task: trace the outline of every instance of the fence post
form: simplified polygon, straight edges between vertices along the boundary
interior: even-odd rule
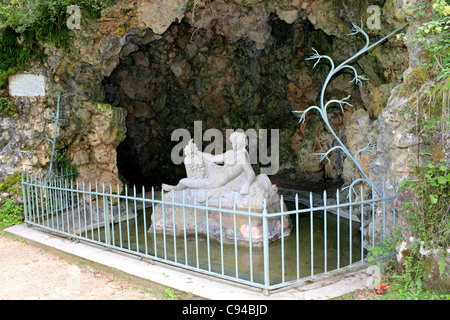
[[[27,199],[25,190],[25,186],[24,175],[23,172],[21,177],[22,179],[22,192],[23,198],[24,214],[24,218],[25,222],[28,222],[28,217],[27,206],[27,202],[26,204]]]
[[[103,190],[104,204],[104,208],[105,228],[105,234],[106,240],[105,238],[105,243],[109,245],[111,244],[111,239],[110,220],[109,211],[108,198],[106,195],[105,190],[105,186],[103,183]]]
[[[270,281],[269,264],[269,240],[268,219],[268,215],[266,207],[266,199],[264,199],[263,204],[263,210],[262,214],[263,224],[263,244],[264,266],[264,291],[263,289],[264,294],[268,296],[269,294]],[[281,227],[283,228],[283,224]]]

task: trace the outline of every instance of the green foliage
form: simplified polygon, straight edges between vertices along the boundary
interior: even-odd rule
[[[402,260],[400,266],[390,272],[387,279],[391,285],[384,299],[414,300],[446,300],[450,299],[450,294],[442,294],[441,290],[434,288],[434,290],[427,288],[426,283],[430,276],[429,273],[429,264],[430,262],[421,252],[424,243],[420,238],[416,238],[406,249],[402,250]],[[443,252],[441,261],[445,261],[447,255]]]
[[[70,159],[67,155],[67,149],[61,149],[63,150],[59,150],[56,154],[56,162],[57,166],[56,168],[58,172],[68,172],[77,173],[76,167],[72,165]]]
[[[170,288],[166,288],[165,292],[164,293],[163,299],[170,300],[179,300],[180,295],[176,294],[175,294],[174,290]]]
[[[386,262],[385,257],[396,249],[401,253],[402,257],[399,264],[396,259],[391,259],[384,270],[387,274],[383,281],[389,282],[390,288],[383,297],[387,299],[424,300],[450,300],[450,295],[437,291],[432,291],[427,282],[430,278],[433,262],[426,254],[427,250],[435,248],[443,248],[437,267],[441,276],[447,272],[446,267],[447,255],[445,251],[450,245],[450,221],[448,216],[450,211],[450,164],[442,160],[420,165],[411,165],[411,176],[400,183],[400,190],[408,195],[409,201],[404,202],[401,209],[405,217],[413,237],[405,242],[399,229],[377,246],[368,249],[368,263],[375,263],[380,266],[382,262]],[[422,153],[422,156],[429,156],[429,154]]]
[[[422,26],[417,29],[417,41],[422,44],[427,53],[427,57],[423,61],[423,68],[429,70],[437,70],[437,80],[446,79],[450,78],[450,5],[444,0],[433,0],[430,9],[425,2],[423,2],[413,9],[416,9],[415,17],[417,18],[426,16],[427,10],[431,10],[431,19],[423,23]],[[446,88],[450,89],[450,82],[446,80]]]
[[[378,246],[369,249],[368,262],[380,264],[380,257],[384,257],[388,252],[393,252],[396,247],[402,256],[399,264],[395,258],[391,260],[387,270],[387,277],[383,280],[390,283],[390,288],[384,296],[385,299],[399,299],[414,300],[418,299],[437,300],[449,299],[450,295],[439,292],[431,291],[426,284],[430,276],[433,261],[427,256],[426,251],[433,248],[445,248],[441,253],[441,258],[438,263],[438,267],[441,277],[445,272],[447,255],[445,251],[450,244],[450,221],[448,215],[450,211],[450,166],[443,159],[434,163],[430,162],[423,165],[411,165],[411,178],[401,181],[399,189],[409,195],[410,200],[403,203],[402,211],[405,215],[412,235],[409,241],[404,241],[400,232],[394,232],[392,236],[386,239]],[[398,246],[401,242],[403,246]]]
[[[87,14],[93,18],[99,18],[101,10],[112,4],[113,0],[100,1],[94,0],[0,0],[0,30],[8,27],[13,28],[16,32],[21,33],[34,28],[44,29],[52,24],[58,31],[65,26],[68,17],[67,8],[72,5],[76,5],[83,9],[83,13]]]
[[[4,203],[0,205],[0,230],[5,228],[16,224],[20,224],[23,220],[23,205],[19,204],[14,204],[13,202],[13,198],[7,198]]]
[[[450,172],[449,165],[443,159],[434,164],[432,162],[425,165],[413,165],[411,171],[413,177],[400,183],[401,190],[406,189],[411,193],[412,197],[410,201],[404,203],[402,209],[407,213],[406,217],[411,226],[413,233],[427,243],[446,248],[450,245],[450,221],[448,215],[450,211]]]
[[[446,294],[438,293],[431,291],[427,290],[420,286],[416,286],[412,287],[405,283],[406,277],[402,275],[393,275],[391,279],[392,280],[390,289],[386,293],[383,298],[387,300],[450,300],[450,294]]]
[[[83,17],[98,18],[102,9],[111,4],[113,0],[102,1],[90,0],[0,0],[0,88],[4,86],[9,75],[13,74],[26,69],[29,65],[30,60],[35,58],[42,59],[44,55],[40,42],[48,43],[60,48],[67,49],[71,40],[71,35],[66,23],[69,16],[67,12],[67,7],[73,5],[78,5],[82,10]]]
[[[374,263],[381,267],[384,261],[395,251],[395,247],[398,243],[401,237],[401,231],[399,227],[395,227],[391,236],[384,239],[381,243],[376,246],[368,248],[368,254],[367,258],[369,263],[373,264]]]
[[[8,115],[12,115],[17,113],[18,111],[17,107],[11,99],[12,98],[6,97],[0,97],[0,115],[4,114]]]
[[[5,85],[8,77],[12,74],[24,69],[28,66],[28,62],[32,56],[39,56],[39,52],[36,40],[33,37],[31,32],[24,32],[22,35],[18,33],[11,27],[7,27],[0,32],[0,88]],[[21,39],[22,44],[18,44]]]
[[[20,173],[16,173],[7,177],[4,182],[0,183],[0,192],[7,193],[8,193],[12,192],[18,194],[20,191],[21,174]]]

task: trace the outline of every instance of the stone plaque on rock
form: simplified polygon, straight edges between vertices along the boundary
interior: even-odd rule
[[[11,96],[21,96],[30,97],[41,96],[45,96],[45,77],[41,75],[31,74],[16,74],[9,77],[9,90]]]

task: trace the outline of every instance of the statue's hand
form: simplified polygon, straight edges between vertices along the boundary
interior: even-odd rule
[[[243,195],[247,195],[249,192],[250,183],[243,183],[245,184],[241,187],[240,194]]]

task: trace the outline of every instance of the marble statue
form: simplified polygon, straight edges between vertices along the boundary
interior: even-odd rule
[[[263,241],[262,218],[253,216],[249,221],[249,217],[243,212],[261,213],[264,208],[262,201],[266,200],[266,209],[269,214],[286,209],[285,204],[280,201],[277,188],[264,173],[256,176],[250,163],[248,153],[246,149],[247,141],[246,135],[241,132],[233,132],[229,138],[233,149],[222,154],[214,155],[199,151],[192,139],[184,149],[185,158],[184,162],[187,177],[180,180],[177,185],[162,184],[164,200],[180,204],[178,205],[160,204],[156,205],[152,217],[152,222],[149,232],[173,234],[174,230],[179,235],[196,233],[203,234],[209,233],[210,238],[218,240],[222,235],[222,240],[232,243],[237,242],[241,245],[249,245],[251,237],[251,246],[261,246]],[[268,218],[269,240],[274,241],[280,238],[283,230],[283,235],[288,236],[292,228],[288,216]],[[235,209],[237,213],[223,212],[219,209]],[[201,207],[196,209],[189,207],[183,207],[182,203]],[[214,209],[201,209],[206,206]]]
[[[255,174],[249,160],[249,156],[246,147],[247,138],[245,134],[240,132],[235,132],[230,135],[230,139],[233,149],[222,154],[216,155],[200,152],[195,144],[191,140],[184,150],[186,156],[184,161],[188,178],[181,179],[177,186],[172,186],[165,184],[162,185],[163,190],[167,191],[176,190],[181,190],[187,188],[201,189],[204,188],[210,189],[224,186],[231,182],[235,181],[235,184],[241,186],[240,191],[241,196],[249,193],[250,184],[255,181]],[[215,163],[224,163],[221,167]],[[246,175],[244,179],[240,178],[242,175]]]

